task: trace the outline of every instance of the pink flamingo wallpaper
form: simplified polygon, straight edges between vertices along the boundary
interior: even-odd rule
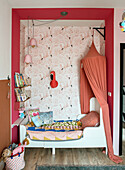
[[[20,37],[20,72],[24,74],[26,77],[30,77],[32,86],[26,89],[31,90],[31,99],[25,102],[26,109],[31,108],[40,108],[40,112],[53,111],[53,119],[57,120],[68,119],[75,119],[76,115],[81,114],[80,107],[80,96],[79,92],[80,72],[80,61],[88,52],[90,47],[93,40],[98,51],[101,55],[105,55],[105,43],[103,38],[98,32],[94,31],[88,27],[76,26],[36,26],[34,29],[34,37],[37,41],[37,47],[33,48],[29,46],[29,53],[32,57],[32,64],[24,64],[24,58],[28,51],[28,37],[27,26],[23,25],[23,21],[21,22]],[[51,88],[50,83],[51,79],[50,78],[50,71],[55,71],[58,84],[58,88]],[[33,34],[31,26],[29,29],[29,36],[31,40]]]

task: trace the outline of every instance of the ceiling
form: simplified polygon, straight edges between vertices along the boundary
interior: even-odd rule
[[[11,7],[14,8],[78,8],[76,7],[83,8],[121,8],[125,7],[125,0],[7,0]]]

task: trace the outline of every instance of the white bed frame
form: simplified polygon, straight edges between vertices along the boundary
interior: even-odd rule
[[[52,152],[53,156],[55,153],[55,149],[58,148],[106,148],[106,155],[108,151],[107,148],[106,138],[105,134],[103,121],[102,114],[102,109],[101,109],[99,104],[96,98],[91,98],[90,101],[90,111],[96,111],[100,113],[100,126],[96,127],[88,127],[83,130],[83,137],[77,140],[63,141],[35,141],[28,138],[30,144],[25,147],[32,148],[30,147],[36,148],[34,147],[39,148],[41,147],[46,148],[52,148]],[[28,122],[28,117],[27,117],[21,122],[20,127],[20,142],[22,143],[23,141],[26,137],[26,129],[24,125]],[[82,117],[86,115],[78,115],[77,118],[81,118]]]

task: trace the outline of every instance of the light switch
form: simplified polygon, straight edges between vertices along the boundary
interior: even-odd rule
[[[108,96],[112,97],[111,96],[111,92],[108,92]]]

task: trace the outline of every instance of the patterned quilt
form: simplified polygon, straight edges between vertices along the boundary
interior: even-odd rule
[[[28,123],[26,126],[27,130],[35,130],[39,131],[40,130],[44,131],[51,130],[55,131],[56,130],[62,130],[60,131],[65,130],[69,130],[67,131],[72,130],[80,130],[82,128],[81,125],[78,125],[78,121],[74,120],[69,120],[71,121],[67,120],[69,121],[60,120],[62,121],[55,121],[51,124],[45,124],[40,127],[36,127],[31,125],[31,123]]]
[[[29,134],[30,139],[35,140],[69,140],[78,139],[82,137],[83,135],[83,131],[81,130],[81,126],[78,126],[77,121],[56,121],[52,124],[48,124],[40,126],[42,127],[35,127],[30,125],[32,124],[27,124],[26,127],[28,136]]]

